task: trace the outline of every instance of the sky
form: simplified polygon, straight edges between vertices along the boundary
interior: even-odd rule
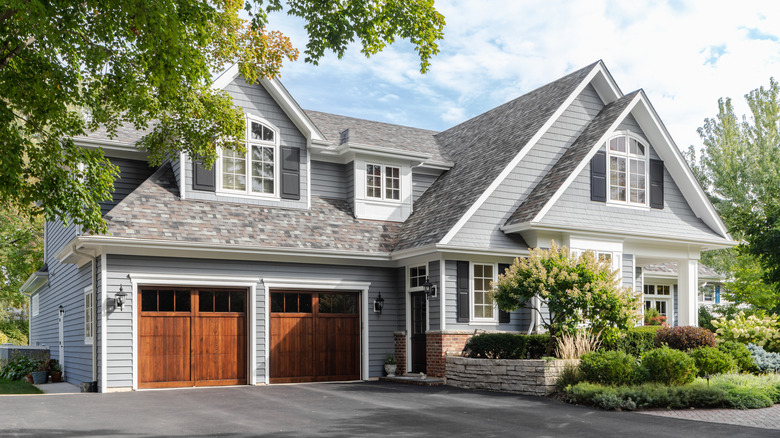
[[[440,131],[455,125],[601,59],[625,94],[642,87],[680,149],[702,146],[697,130],[707,117],[718,115],[718,98],[732,97],[738,116],[749,112],[743,95],[761,86],[768,86],[770,77],[780,78],[780,1],[739,1],[560,0],[438,0],[434,3],[447,22],[439,54],[433,58],[429,73],[420,74],[419,61],[410,43],[398,42],[366,60],[355,44],[341,60],[331,53],[316,66],[302,61],[307,39],[302,20],[278,14],[271,16],[270,27],[286,34],[301,52],[300,60],[285,64],[280,79],[302,108]]]

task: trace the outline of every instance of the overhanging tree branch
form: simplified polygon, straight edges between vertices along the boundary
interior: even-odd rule
[[[32,35],[30,37],[15,48],[4,57],[0,61],[0,69],[4,68],[7,66],[11,59],[17,56],[27,47],[33,43],[36,39]]]

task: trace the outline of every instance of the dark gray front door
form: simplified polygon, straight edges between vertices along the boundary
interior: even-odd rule
[[[411,293],[411,324],[412,328],[411,339],[411,346],[412,372],[417,373],[426,372],[426,297],[424,292]]]

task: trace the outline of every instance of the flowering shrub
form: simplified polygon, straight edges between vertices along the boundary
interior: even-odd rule
[[[724,317],[712,321],[712,325],[716,328],[716,332],[721,339],[728,341],[734,341],[746,344],[751,343],[763,347],[766,351],[780,352],[780,323],[775,315],[760,317],[755,315],[745,316],[744,312],[740,312],[733,319],[729,320]]]
[[[715,334],[708,330],[700,327],[686,326],[678,326],[676,327],[665,327],[658,330],[656,334],[655,345],[660,346],[667,345],[671,348],[677,350],[686,351],[706,346],[712,347],[716,346]]]
[[[667,321],[667,317],[659,314],[661,313],[655,308],[645,309],[644,318],[644,325],[656,326],[660,326],[664,325],[665,327]]]

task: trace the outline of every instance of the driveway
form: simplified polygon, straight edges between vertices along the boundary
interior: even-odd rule
[[[780,431],[702,422],[625,412],[604,412],[533,397],[465,390],[448,387],[421,387],[381,382],[359,382],[355,383],[333,383],[144,391],[107,394],[76,394],[0,397],[0,434],[7,436],[163,436],[306,436],[325,437],[348,436],[400,436],[425,437],[448,436],[513,437],[517,436],[584,437],[678,437],[683,436],[730,437],[780,436]]]

